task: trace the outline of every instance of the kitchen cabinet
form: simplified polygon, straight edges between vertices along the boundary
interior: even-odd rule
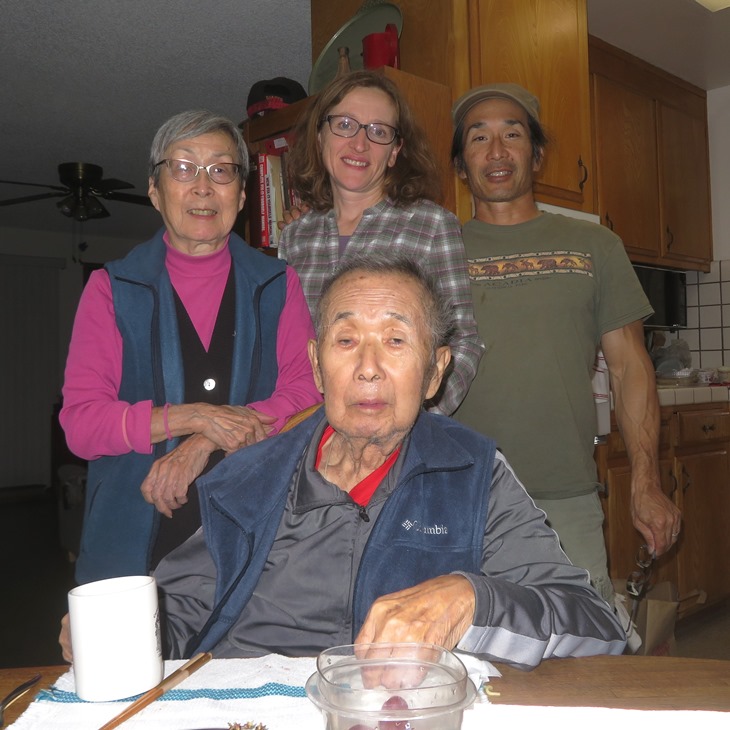
[[[403,28],[400,40],[401,69],[450,87],[453,101],[471,87],[492,82],[510,81],[521,84],[537,95],[542,103],[541,120],[549,134],[550,141],[545,164],[535,184],[536,197],[540,201],[587,211],[593,211],[594,197],[589,172],[592,168],[587,32],[585,0],[522,0],[515,2],[500,0],[398,0],[403,16]],[[337,29],[361,7],[361,0],[343,0],[335,7],[327,0],[311,0],[313,55],[315,59]],[[456,213],[464,221],[472,216],[471,196],[466,186],[453,175],[452,183],[456,191]],[[358,51],[350,49],[351,57]]]
[[[709,271],[712,255],[711,222],[706,101],[705,92],[591,36],[589,43],[595,160],[595,188],[598,212],[602,222],[621,237],[631,259],[636,262],[678,268]]]
[[[639,548],[644,542],[643,537],[633,526],[630,509],[631,474],[626,447],[614,420],[606,443],[597,449],[596,454],[600,481],[603,485],[601,499],[605,514],[604,531],[611,578],[625,580],[636,567],[635,559]],[[661,412],[659,448],[661,485],[664,492],[670,499],[674,499],[677,487],[671,450],[671,413],[668,409]],[[657,561],[655,567],[657,580],[668,580],[677,584],[675,547]]]
[[[730,410],[726,402],[699,405],[663,407],[660,443],[660,470],[663,489],[682,511],[682,529],[678,541],[668,553],[658,558],[655,568],[657,581],[670,580],[678,587],[681,618],[730,597],[730,575],[726,563],[730,548],[728,521],[730,517]],[[604,526],[611,577],[624,580],[635,567],[634,558],[643,538],[632,526],[630,514],[630,469],[625,447],[618,431],[614,427],[606,444],[599,447],[596,455],[600,478],[605,488],[602,500],[606,517]]]

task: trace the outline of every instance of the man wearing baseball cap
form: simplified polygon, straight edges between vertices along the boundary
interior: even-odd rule
[[[517,84],[497,83],[472,89],[454,103],[452,158],[458,175],[471,187],[476,215],[463,228],[475,313],[486,350],[471,389],[454,417],[496,439],[530,494],[546,513],[571,561],[589,571],[593,584],[608,602],[613,602],[613,588],[608,575],[602,529],[603,517],[593,456],[596,419],[591,380],[597,348],[602,348],[610,374],[615,413],[631,462],[631,518],[653,554],[660,555],[673,545],[680,531],[681,514],[661,490],[658,463],[659,408],[652,364],[644,344],[642,320],[652,312],[619,238],[608,229],[593,223],[538,210],[533,194],[533,178],[540,171],[548,139],[540,123],[540,103],[534,95]]]

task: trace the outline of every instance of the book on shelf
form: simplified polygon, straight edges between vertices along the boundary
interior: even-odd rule
[[[268,248],[277,247],[281,232],[278,225],[283,219],[284,211],[301,204],[301,200],[291,183],[288,148],[277,154],[260,152],[252,156],[252,168],[248,186],[248,196],[256,195],[256,201],[250,200],[249,227],[249,243],[255,247]]]
[[[269,246],[273,247],[278,246],[280,231],[278,225],[279,221],[283,221],[283,213],[284,205],[283,196],[282,173],[281,157],[276,155],[267,155],[266,188],[268,223],[268,234]]]
[[[257,173],[258,185],[259,205],[258,218],[259,224],[258,233],[259,231],[258,243],[261,248],[268,248],[270,245],[270,230],[269,197],[267,193],[268,163],[268,156],[264,153],[258,153],[257,158]]]

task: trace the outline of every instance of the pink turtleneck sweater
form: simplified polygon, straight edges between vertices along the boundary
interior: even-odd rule
[[[120,402],[118,395],[122,372],[122,339],[116,324],[109,277],[105,269],[93,272],[82,294],[74,324],[66,367],[60,418],[71,451],[86,460],[106,455],[118,455],[130,452],[151,453],[150,440],[152,402],[148,400],[135,403]],[[277,432],[290,416],[313,403],[321,401],[321,396],[315,386],[307,353],[307,341],[314,337],[314,330],[298,277],[291,267],[287,267],[286,299],[278,325],[277,342],[278,377],[275,390],[270,398],[246,405],[256,410],[277,418],[273,433]],[[172,284],[184,305],[206,350],[209,346],[231,263],[230,253],[227,245],[209,256],[189,256],[167,245],[166,265]]]

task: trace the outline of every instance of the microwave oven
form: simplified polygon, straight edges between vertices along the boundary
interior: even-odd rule
[[[648,266],[634,265],[634,270],[641,285],[654,311],[653,315],[644,320],[644,325],[651,328],[672,330],[687,327],[686,273],[682,272]]]

